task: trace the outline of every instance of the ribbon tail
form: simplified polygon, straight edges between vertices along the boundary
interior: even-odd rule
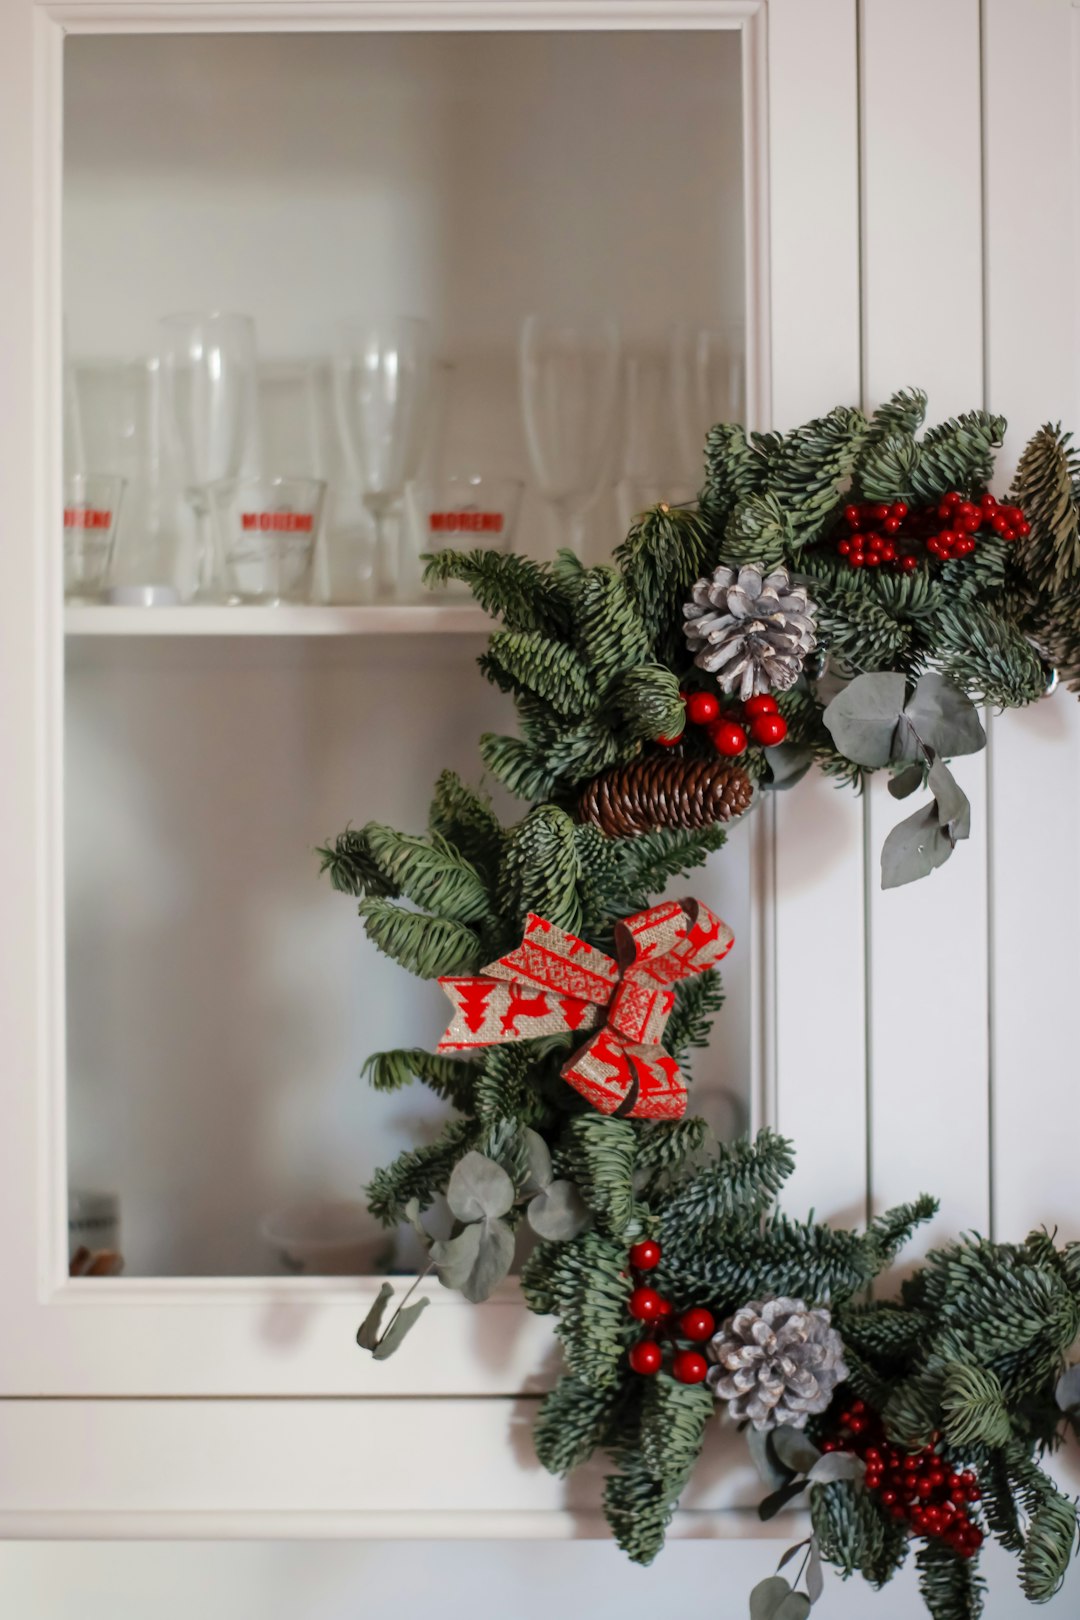
[[[676,1119],[683,1117],[687,1104],[687,1093],[676,1061],[659,1046],[644,1046],[628,1042],[609,1026],[596,1033],[564,1066],[561,1074],[594,1108],[603,1113],[621,1118]]]

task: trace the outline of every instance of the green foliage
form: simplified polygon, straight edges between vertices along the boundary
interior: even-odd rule
[[[1010,496],[1019,505],[1030,525],[1030,534],[1014,543],[1017,557],[1032,588],[1042,597],[1052,598],[1080,577],[1080,510],[1076,501],[1080,483],[1080,456],[1070,433],[1063,433],[1059,424],[1045,424],[1026,446],[1018,464]]]
[[[887,1516],[873,1493],[856,1484],[838,1482],[813,1488],[809,1494],[813,1530],[819,1541],[822,1557],[836,1568],[844,1579],[858,1572],[871,1586],[879,1588],[887,1583],[902,1566],[906,1558],[909,1544],[907,1529]]]
[[[663,1373],[646,1383],[637,1408],[637,1421],[613,1452],[619,1471],[606,1480],[604,1495],[605,1510],[616,1541],[634,1562],[650,1564],[663,1546],[664,1536],[682,1490],[700,1453],[705,1427],[714,1410],[714,1399],[705,1385],[685,1386]]]
[[[480,662],[488,676],[505,691],[513,693],[530,693],[541,699],[564,718],[578,717],[589,711],[597,702],[597,688],[586,664],[571,646],[538,632],[496,631],[489,639],[488,651]]]
[[[371,822],[364,830],[371,859],[395,892],[442,918],[464,923],[478,920],[488,912],[488,894],[480,872],[437,832],[426,838],[397,832],[391,828]]]
[[[617,1386],[624,1373],[626,1351],[639,1333],[626,1308],[626,1245],[590,1230],[573,1242],[539,1244],[522,1269],[522,1289],[529,1308],[542,1314],[556,1314],[556,1333],[563,1345],[567,1366],[572,1374],[592,1388]]]
[[[941,670],[976,701],[1003,708],[1026,706],[1044,694],[1048,676],[1037,651],[1016,623],[998,610],[969,602],[943,611],[934,622]]]
[[[860,411],[839,406],[823,417],[811,421],[787,434],[768,460],[767,482],[784,509],[792,547],[797,550],[819,538],[843,504],[842,488],[854,468],[868,426]]]
[[[712,969],[680,983],[676,988],[676,999],[663,1036],[663,1043],[667,1051],[680,1060],[685,1060],[691,1048],[702,1048],[707,1046],[713,1022],[723,1003],[724,995],[718,970]]]
[[[711,1134],[705,1120],[696,1116],[688,1116],[676,1121],[639,1122],[635,1168],[642,1173],[674,1172],[689,1166],[700,1157],[710,1139]]]
[[[1039,1492],[1039,1499],[1032,1513],[1020,1561],[1021,1583],[1026,1597],[1033,1603],[1045,1603],[1060,1589],[1075,1549],[1077,1536],[1077,1506],[1046,1481],[1046,1488]]]
[[[484,958],[477,934],[469,927],[451,920],[404,909],[385,899],[370,899],[361,902],[359,913],[366,931],[376,947],[418,977],[427,978],[476,972]]]
[[[921,442],[919,458],[913,480],[913,492],[917,500],[931,502],[953,488],[969,494],[984,489],[992,479],[994,453],[1003,443],[1006,426],[1004,418],[982,411],[974,411],[936,425],[925,433]]]
[[[455,772],[446,769],[438,777],[429,813],[429,830],[455,847],[490,884],[497,869],[504,839],[504,832],[487,796],[462,782]]]
[[[478,1070],[475,1063],[444,1054],[434,1054],[419,1048],[389,1050],[371,1054],[365,1062],[362,1073],[376,1091],[396,1091],[418,1078],[438,1095],[465,1112],[469,1109]]]
[[[556,1160],[557,1173],[573,1181],[594,1213],[599,1231],[616,1239],[626,1230],[634,1211],[632,1181],[637,1139],[635,1125],[630,1121],[588,1112],[569,1120],[563,1131]]]
[[[467,584],[481,607],[493,617],[501,617],[508,629],[515,631],[543,630],[557,634],[567,623],[566,604],[559,586],[549,570],[527,558],[486,549],[464,552],[446,549],[429,558],[424,575],[424,583],[433,586],[457,579]]]
[[[533,1427],[533,1440],[539,1462],[552,1474],[565,1475],[588,1460],[596,1449],[604,1445],[612,1432],[626,1403],[626,1391],[619,1386],[592,1387],[569,1375],[564,1375],[544,1397]]]
[[[985,1586],[978,1574],[974,1560],[964,1560],[941,1542],[927,1541],[920,1546],[916,1556],[920,1592],[932,1620],[978,1620],[982,1614]]]
[[[665,664],[686,653],[681,628],[681,606],[695,581],[706,571],[711,559],[711,541],[708,527],[699,513],[685,509],[656,506],[644,514],[614,552],[614,561],[637,608],[640,619],[651,637],[653,656]]]
[[[406,1205],[415,1197],[422,1209],[428,1207],[437,1194],[444,1191],[456,1162],[475,1146],[478,1133],[473,1121],[467,1118],[451,1121],[434,1143],[404,1152],[389,1166],[378,1170],[365,1190],[369,1210],[383,1225],[392,1226],[406,1218]]]
[[[581,933],[582,913],[579,891],[580,865],[574,823],[567,813],[550,804],[538,804],[515,830],[508,841],[499,881],[499,910],[506,919],[512,944],[518,944],[527,915],[531,911],[573,934]]]
[[[736,505],[758,491],[766,475],[766,463],[757,443],[752,441],[739,424],[719,424],[711,429],[707,435],[705,451],[706,475],[701,497],[701,507],[717,530],[723,529],[730,514]]]
[[[993,1371],[965,1363],[954,1363],[946,1368],[942,1387],[941,1406],[945,1436],[950,1444],[960,1448],[979,1442],[994,1446],[1003,1446],[1011,1437],[1011,1428],[1004,1390]]]
[[[362,830],[348,829],[337,837],[332,844],[319,849],[320,861],[320,874],[328,874],[334,890],[355,896],[394,897],[400,892],[394,884],[378,866],[371,853],[368,840],[368,828]]]
[[[485,1051],[480,1062],[474,1069],[475,1078],[473,1098],[473,1108],[478,1118],[486,1124],[508,1121],[531,1127],[538,1126],[544,1121],[546,1106],[544,1095],[537,1089],[536,1080],[538,1061],[531,1042],[492,1047]]]
[[[736,1220],[754,1223],[771,1207],[778,1193],[795,1166],[791,1145],[782,1137],[763,1129],[756,1138],[718,1146],[714,1160],[671,1196],[663,1210],[662,1227],[665,1243],[675,1251],[700,1246],[702,1238],[725,1222]]]

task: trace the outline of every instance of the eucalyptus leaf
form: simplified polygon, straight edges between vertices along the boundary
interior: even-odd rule
[[[837,1451],[823,1454],[809,1471],[808,1478],[809,1482],[815,1484],[827,1484],[839,1481],[861,1480],[865,1473],[865,1464],[861,1459],[850,1453]]]
[[[1080,1362],[1066,1369],[1058,1381],[1055,1390],[1055,1397],[1058,1407],[1064,1412],[1074,1416],[1080,1415]]]
[[[770,1431],[758,1430],[750,1426],[746,1433],[747,1444],[751,1457],[762,1483],[771,1491],[777,1490],[787,1483],[791,1472],[779,1463],[770,1444]]]
[[[807,1593],[811,1605],[816,1604],[822,1595],[824,1588],[824,1579],[820,1545],[816,1536],[811,1537],[809,1555],[806,1572]]]
[[[430,1302],[426,1295],[410,1305],[403,1306],[391,1322],[384,1336],[380,1339],[373,1352],[373,1359],[380,1361],[386,1359],[398,1349],[403,1340]]]
[[[486,1217],[497,1218],[506,1214],[514,1203],[514,1189],[512,1181],[503,1168],[493,1160],[475,1151],[469,1151],[457,1162],[450,1177],[446,1193],[447,1201],[454,1216],[463,1222],[476,1222]]]
[[[908,766],[889,779],[888,790],[891,795],[898,800],[908,797],[912,793],[922,787],[924,779],[924,770],[921,764],[916,763]]]
[[[986,746],[986,735],[976,707],[962,690],[942,674],[932,670],[921,676],[904,712],[921,741],[938,754],[950,757],[975,753]]]
[[[794,1474],[808,1474],[822,1456],[819,1448],[799,1429],[786,1425],[775,1427],[771,1434],[772,1446],[778,1460]]]
[[[758,1508],[759,1519],[767,1521],[776,1516],[791,1501],[806,1489],[808,1480],[802,1478],[791,1480],[762,1500]]]
[[[453,1238],[432,1244],[430,1253],[444,1286],[459,1291],[471,1302],[482,1302],[506,1276],[514,1259],[514,1233],[502,1219],[486,1219],[469,1225]]]
[[[811,1599],[805,1594],[793,1591],[773,1612],[773,1620],[805,1620],[811,1609]]]
[[[886,839],[881,854],[881,887],[887,890],[924,877],[948,860],[953,851],[953,841],[939,824],[935,803],[916,812],[893,828]]]
[[[406,1220],[417,1237],[424,1243],[425,1247],[430,1243],[430,1235],[422,1225],[419,1198],[413,1197],[408,1200],[403,1207],[403,1213]]]
[[[801,1553],[810,1543],[807,1539],[793,1545],[786,1550],[780,1559],[777,1567],[779,1571],[784,1569],[786,1565]]]
[[[783,791],[795,786],[808,772],[813,762],[813,755],[809,749],[796,744],[782,743],[769,749],[766,758],[770,774],[764,785],[771,789]]]
[[[356,1342],[363,1349],[373,1352],[377,1344],[379,1330],[386,1307],[394,1292],[392,1285],[385,1281],[380,1287],[375,1299],[356,1334]]]
[[[928,785],[935,796],[938,822],[954,842],[970,836],[970,803],[949,769],[941,760],[937,758],[932,765],[927,778]]]
[[[523,1131],[527,1160],[527,1175],[520,1192],[525,1196],[542,1191],[550,1186],[553,1176],[550,1152],[543,1137],[533,1129],[526,1127]]]
[[[751,1590],[749,1601],[750,1620],[774,1620],[780,1606],[791,1593],[790,1583],[780,1575],[772,1575],[759,1583]]]
[[[574,1183],[568,1180],[556,1180],[533,1198],[527,1208],[527,1218],[532,1228],[542,1238],[549,1241],[566,1241],[579,1235],[590,1222],[590,1210]]]
[[[855,763],[869,767],[883,766],[893,758],[894,740],[906,693],[906,679],[900,672],[871,672],[857,676],[824,708],[823,719],[839,752]]]

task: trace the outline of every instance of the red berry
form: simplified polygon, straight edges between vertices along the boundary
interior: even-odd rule
[[[674,747],[681,741],[684,733],[681,730],[678,734],[667,736],[660,736],[655,739],[658,744],[665,747]]]
[[[860,526],[861,516],[860,508],[854,504],[849,504],[844,509],[844,520],[851,529],[856,529]]]
[[[875,567],[880,566],[881,560],[880,554],[876,551],[871,551],[867,556],[865,560],[868,566]]]
[[[761,714],[753,719],[750,729],[753,740],[765,748],[775,746],[783,741],[787,733],[787,722],[778,714]]]
[[[1010,524],[1014,526],[1025,520],[1022,510],[1018,507],[1014,505],[1006,505],[1002,509]]]
[[[660,1369],[662,1362],[662,1350],[660,1345],[652,1340],[644,1339],[631,1347],[628,1358],[631,1369],[636,1373],[643,1375],[653,1375]]]
[[[883,1506],[890,1508],[897,1504],[898,1498],[895,1491],[890,1489],[881,1492],[881,1501]]]
[[[870,509],[870,517],[877,523],[883,522],[889,515],[889,507],[884,504],[873,504]]]
[[[882,523],[883,532],[888,535],[894,535],[899,532],[901,526],[901,519],[897,516],[891,514]]]
[[[778,705],[775,698],[767,694],[750,697],[742,706],[746,717],[752,719],[760,715],[778,713]]]
[[[845,538],[840,540],[837,545],[837,551],[840,556],[848,556],[852,549],[850,540]]]
[[[629,1256],[631,1266],[640,1271],[646,1271],[654,1269],[659,1264],[661,1257],[661,1248],[659,1243],[651,1239],[644,1239],[634,1244],[630,1249]]]
[[[896,558],[896,553],[895,548],[891,543],[887,543],[881,548],[880,557],[882,562],[893,562]]]
[[[998,503],[995,497],[990,492],[985,492],[981,497],[979,503],[981,509],[984,513],[996,511]]]
[[[715,1331],[715,1321],[711,1312],[704,1308],[691,1308],[683,1313],[679,1322],[680,1331],[683,1336],[695,1342],[702,1342],[712,1337]]]
[[[671,1316],[673,1312],[673,1307],[670,1301],[665,1297],[661,1296],[659,1304],[659,1317],[666,1318]]]
[[[902,520],[907,517],[909,509],[906,502],[899,500],[891,504],[890,511],[890,516]]]
[[[705,1357],[696,1351],[684,1350],[677,1353],[672,1364],[672,1374],[678,1382],[689,1385],[703,1382],[707,1374],[708,1366]]]
[[[913,555],[906,555],[900,559],[900,567],[902,571],[909,574],[915,572],[918,567],[918,559]]]
[[[744,752],[748,743],[747,733],[735,722],[725,719],[717,722],[709,728],[709,736],[718,753],[728,757],[734,757]]]
[[[859,567],[863,566],[864,559],[861,553],[853,553],[848,560],[851,567]]]
[[[976,541],[969,535],[958,540],[954,548],[956,556],[962,556],[969,555],[975,551],[976,547]]]
[[[628,1306],[630,1315],[640,1321],[656,1321],[662,1314],[662,1298],[656,1290],[648,1287],[640,1286],[634,1289],[629,1297]]]
[[[697,691],[688,695],[686,702],[687,719],[695,725],[706,725],[716,720],[720,712],[720,705],[716,696],[709,692]]]
[[[1003,536],[1007,534],[1011,528],[1011,524],[1003,509],[999,509],[993,516],[991,520],[991,526],[996,533]]]
[[[1026,537],[1031,532],[1031,525],[1025,518],[1021,517],[1019,521],[1015,523],[1014,528],[1017,535],[1021,537]]]

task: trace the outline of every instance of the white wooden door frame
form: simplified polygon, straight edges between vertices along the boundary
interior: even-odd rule
[[[0,609],[3,757],[10,765],[0,875],[5,911],[0,960],[0,1020],[4,1029],[0,1201],[13,1240],[1,1260],[6,1326],[0,1347],[0,1394],[8,1396],[366,1396],[511,1394],[529,1387],[550,1363],[551,1328],[525,1311],[514,1283],[480,1311],[436,1289],[427,1329],[379,1367],[355,1351],[353,1335],[372,1285],[270,1279],[69,1281],[66,1276],[62,805],[62,594],[56,546],[60,480],[60,221],[62,43],[65,32],[354,29],[735,29],[743,41],[750,409],[756,422],[793,416],[853,391],[857,340],[857,231],[854,10],[849,0],[816,0],[810,12],[796,0],[455,0],[298,0],[219,4],[198,0],[8,0],[0,15],[2,173],[0,202],[14,246],[0,268],[0,289],[12,336],[1,408],[0,469],[11,533],[19,536]],[[752,942],[760,1026],[754,1119],[797,1128],[807,1166],[831,1133],[801,1116],[801,1093],[789,1095],[776,1079],[776,1056],[794,1053],[800,1010],[774,987],[789,966],[772,939],[794,937],[773,891],[775,820],[762,815],[756,836],[761,928]],[[819,873],[794,900],[797,909],[828,909],[836,875]],[[799,242],[815,208],[829,206],[832,222],[808,264]],[[783,330],[783,357],[771,363],[770,306]],[[822,340],[823,309],[843,334],[835,346]],[[841,1202],[866,1201],[855,1172]],[[830,116],[821,117],[823,83],[833,91]],[[815,1005],[825,1011],[829,985],[814,989]],[[858,851],[839,881],[850,891]],[[772,270],[771,239],[784,257]]]

